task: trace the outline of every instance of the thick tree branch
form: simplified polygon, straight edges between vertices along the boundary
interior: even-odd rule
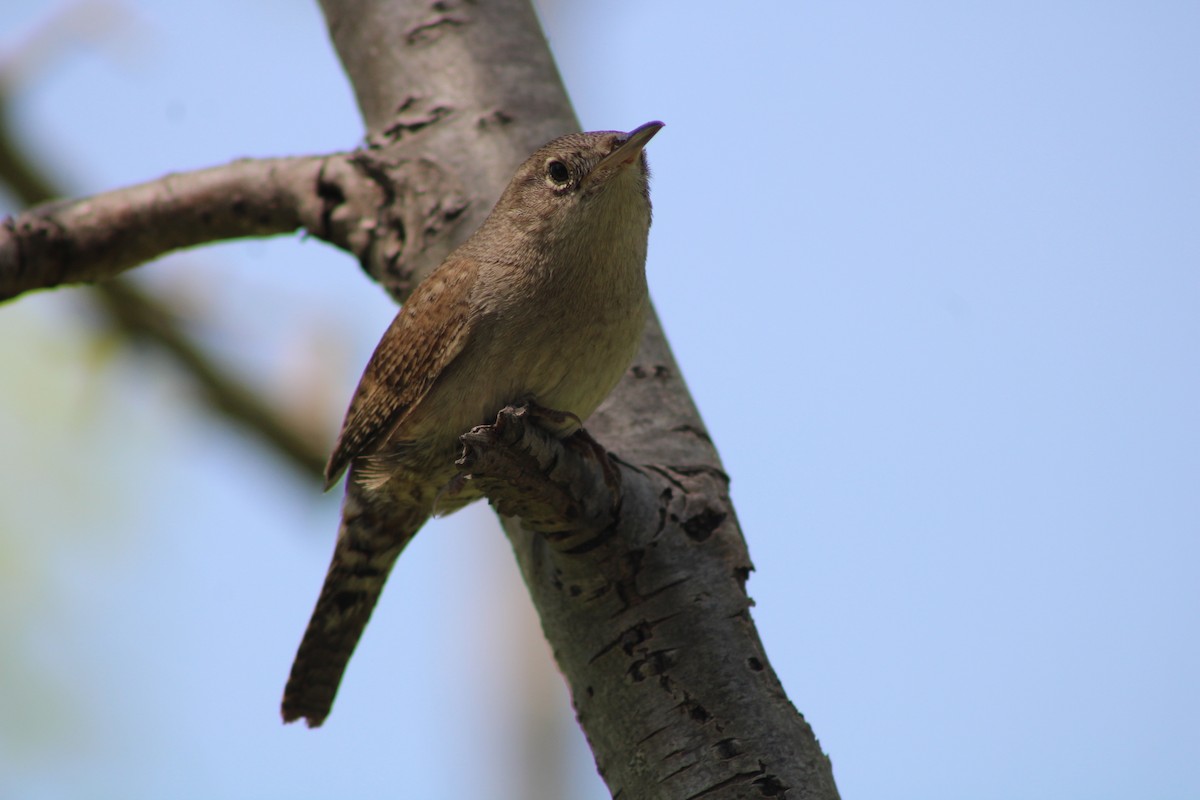
[[[506,421],[489,437],[468,436],[465,464],[500,509],[522,515],[505,519],[506,530],[604,778],[616,798],[838,797],[829,764],[810,729],[789,702],[768,661],[749,614],[745,583],[751,567],[727,492],[727,480],[654,317],[650,319],[640,353],[624,382],[587,425],[623,461],[619,480],[600,479],[606,461],[556,446],[524,431],[506,438]],[[470,204],[461,227],[446,227],[443,240],[419,253],[410,250],[403,265],[417,274],[434,265],[478,223],[520,159],[547,139],[578,127],[528,0],[377,3],[370,0],[321,0],[335,45],[351,79],[372,141],[392,152],[419,152],[488,201]],[[601,536],[595,527],[616,504],[620,521]],[[589,484],[602,501],[587,503]],[[371,264],[372,272],[385,281],[391,276]]]
[[[615,397],[589,420],[589,427],[625,447],[614,480],[608,456],[570,438],[565,447],[535,426],[523,425],[524,413],[506,408],[493,426],[480,427],[463,437],[466,453],[461,463],[506,518],[507,528],[547,636],[570,683],[578,717],[587,732],[601,773],[616,796],[686,798],[706,790],[711,797],[782,796],[797,788],[802,796],[837,798],[830,767],[809,726],[789,702],[769,662],[751,618],[745,584],[753,568],[728,495],[728,479],[682,383],[678,370],[656,326],[649,326],[639,356]]]
[[[398,300],[483,222],[517,166],[535,149],[558,135],[578,128],[534,12],[526,0],[478,3],[470,0],[399,0],[320,0],[334,45],[352,83],[373,150],[397,163],[410,161],[424,165],[427,174],[438,179],[456,214],[436,228],[411,228],[404,251],[364,261],[364,265]]]
[[[501,509],[523,515],[504,519],[506,529],[605,780],[615,796],[631,798],[837,797],[829,762],[803,718],[792,707],[768,662],[751,619],[745,585],[751,566],[727,491],[728,482],[655,319],[651,318],[633,368],[606,404],[586,424],[619,458],[619,472],[597,449],[521,435],[468,442],[483,448],[467,461]],[[290,159],[231,165],[136,187],[105,209],[85,201],[46,208],[8,223],[0,239],[0,297],[56,283],[104,278],[161,252],[223,236],[264,235],[302,227],[347,249],[398,298],[481,222],[515,167],[534,147],[577,126],[529,0],[393,0],[321,0],[335,45],[349,74],[368,128],[368,151],[324,160]],[[154,230],[181,192],[194,197],[166,214],[185,223],[161,237]],[[258,171],[256,195],[234,173]],[[84,239],[87,250],[60,239],[60,228]]]
[[[616,542],[625,543],[620,558],[625,573],[604,584],[617,590],[591,600],[588,592],[562,591],[548,578],[557,572],[560,577],[587,570],[532,536],[514,539],[514,549],[533,590],[548,637],[575,643],[561,651],[576,662],[565,666],[580,718],[596,748],[598,765],[613,791],[626,787],[628,796],[690,797],[703,790],[706,797],[791,796],[837,798],[829,762],[807,723],[791,704],[770,665],[750,615],[746,585],[752,566],[728,493],[728,479],[656,321],[648,327],[637,359],[608,403],[588,421],[589,430],[619,453],[625,468],[642,476],[640,484],[625,477],[623,487],[640,486],[635,504],[626,492]],[[647,786],[657,786],[658,795],[641,794]],[[630,758],[630,740],[639,742]]]

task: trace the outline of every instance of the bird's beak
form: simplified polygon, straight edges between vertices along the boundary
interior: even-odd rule
[[[651,138],[664,127],[664,123],[657,121],[651,121],[640,126],[630,132],[625,140],[614,150],[600,161],[590,172],[588,177],[607,173],[633,163],[638,159],[642,151]]]

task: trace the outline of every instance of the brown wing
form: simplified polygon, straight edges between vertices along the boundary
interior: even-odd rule
[[[436,379],[462,350],[470,334],[469,294],[476,281],[478,267],[472,260],[458,259],[445,261],[419,285],[388,328],[367,365],[348,409],[341,433],[325,471],[326,489],[335,483],[353,458],[364,453],[401,424],[404,418],[426,395]]]

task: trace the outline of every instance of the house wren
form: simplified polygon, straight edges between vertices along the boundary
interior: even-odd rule
[[[417,287],[387,330],[364,371],[325,473],[327,489],[348,469],[341,525],[326,579],[292,667],[281,707],[285,723],[304,717],[310,727],[320,726],[330,711],[340,680],[398,555],[431,514],[455,511],[480,496],[470,483],[447,490],[458,472],[459,437],[476,425],[490,423],[505,405],[527,401],[558,413],[544,414],[543,423],[560,437],[574,432],[612,390],[634,357],[649,307],[645,263],[651,214],[644,146],[664,125],[652,121],[629,133],[597,132],[561,136],[535,152],[522,164],[484,224]]]

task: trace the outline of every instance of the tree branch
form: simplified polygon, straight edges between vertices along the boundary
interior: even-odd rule
[[[614,483],[595,477],[604,460],[588,460],[522,432],[506,445],[503,432],[480,440],[467,436],[466,465],[501,510],[521,513],[503,522],[603,776],[615,797],[658,798],[778,796],[837,798],[831,768],[806,722],[789,703],[757,637],[744,585],[752,567],[727,492],[728,481],[679,374],[656,319],[651,317],[635,364],[608,402],[587,423],[588,429],[620,455],[619,520],[610,537],[593,530],[608,501],[588,506],[577,487],[614,488]],[[420,147],[420,152],[489,202],[472,204],[460,225],[422,253],[408,252],[405,265],[418,274],[436,264],[478,224],[520,160],[545,140],[578,127],[528,0],[376,3],[369,0],[321,0],[334,43],[352,81],[372,142],[393,152]],[[580,547],[561,547],[562,540],[572,541],[571,508],[578,512]],[[512,447],[508,461],[494,452],[470,452]],[[546,473],[530,479],[526,467]]]
[[[526,0],[478,3],[467,0],[399,0],[320,0],[337,53],[349,77],[366,125],[372,153],[385,154],[396,164],[410,160],[424,165],[429,178],[437,178],[456,213],[436,228],[412,228],[403,251],[364,261],[364,266],[398,300],[482,223],[518,165],[535,149],[556,136],[578,128],[534,12]]]
[[[520,435],[497,444],[512,449],[511,464],[530,464],[542,473],[526,481],[505,476],[504,457],[468,460],[499,506],[526,519],[505,518],[506,530],[603,775],[615,797],[638,798],[785,796],[837,798],[831,769],[808,725],[789,703],[758,639],[744,586],[752,567],[728,495],[728,481],[655,319],[650,317],[637,360],[618,389],[586,425],[619,456],[619,471],[594,451]],[[323,160],[323,170],[304,158],[242,163],[135,187],[110,204],[97,199],[48,207],[7,224],[10,245],[0,238],[0,298],[59,282],[104,278],[163,251],[224,236],[263,235],[302,227],[347,249],[398,298],[480,224],[515,167],[535,146],[577,127],[529,0],[395,0],[321,0],[335,45],[351,79],[369,132],[366,152]],[[194,197],[168,214],[186,222],[161,236],[153,228],[166,224],[156,203],[172,204],[186,191]],[[115,232],[95,225],[101,211]],[[253,187],[244,176],[257,170]]]
[[[325,203],[318,191],[319,178],[328,161],[346,156],[239,160],[229,164],[193,172],[168,175],[152,181],[86,198],[44,203],[0,223],[0,301],[34,289],[101,280],[177,249],[223,239],[280,234],[304,227],[323,232]]]
[[[746,582],[753,568],[728,492],[729,481],[656,320],[647,328],[638,357],[613,396],[587,423],[593,434],[613,447],[653,488],[640,492],[642,511],[624,511],[621,532],[628,590],[604,602],[585,602],[545,581],[546,570],[572,568],[560,554],[550,554],[533,536],[513,545],[526,576],[541,574],[537,603],[546,629],[574,639],[578,646],[564,649],[578,660],[568,669],[577,710],[593,741],[605,740],[616,757],[597,761],[611,788],[638,787],[629,796],[654,785],[663,797],[690,797],[707,790],[705,797],[782,796],[790,790],[804,797],[837,798],[831,767],[810,727],[789,701],[768,660],[752,620]],[[638,758],[628,758],[628,740],[638,741]]]

